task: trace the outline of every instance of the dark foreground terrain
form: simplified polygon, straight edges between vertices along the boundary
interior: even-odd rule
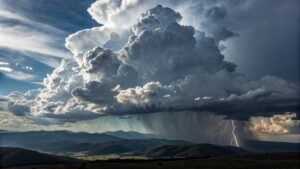
[[[65,163],[76,162],[80,161],[80,160],[68,157],[59,156],[55,155],[41,153],[34,151],[21,148],[4,147],[0,147],[0,168],[6,166],[16,166],[34,164],[48,164]]]
[[[167,169],[230,169],[300,169],[300,153],[286,153],[284,154],[275,154],[253,155],[238,157],[216,157],[212,158],[190,159],[180,159],[158,160],[118,160],[100,161],[90,162],[70,163],[60,164],[38,165],[33,165],[14,167],[10,167],[10,169],[103,169]]]

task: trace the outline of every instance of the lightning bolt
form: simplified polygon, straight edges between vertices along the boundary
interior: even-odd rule
[[[234,120],[231,121],[232,126],[232,130],[233,140],[236,147],[239,147],[239,143],[236,135],[235,132],[236,127],[235,126]]]
[[[239,147],[240,146],[239,143],[238,138],[235,132],[236,128],[234,119],[233,121],[232,119],[231,122],[226,120],[227,121],[221,121],[209,132],[211,133],[210,136],[211,141],[213,142],[217,140],[223,140],[226,135],[231,132],[231,138],[230,142],[231,146]],[[230,126],[230,122],[232,127],[228,127]]]

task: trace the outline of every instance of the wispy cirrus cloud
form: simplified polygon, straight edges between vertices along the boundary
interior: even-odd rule
[[[70,56],[66,50],[55,47],[56,44],[59,40],[59,38],[52,35],[64,35],[67,33],[63,31],[46,24],[33,21],[23,16],[18,15],[11,12],[7,10],[4,6],[0,4],[0,8],[1,10],[0,14],[0,18],[3,22],[0,23],[0,47],[4,47],[16,50],[33,52],[37,53],[51,56],[56,57],[66,57]]]
[[[19,84],[21,82],[19,81],[35,83],[40,83],[44,77],[60,64],[62,58],[71,57],[70,52],[64,47],[65,39],[70,33],[86,27],[92,27],[95,23],[92,19],[86,18],[88,15],[87,8],[93,0],[82,1],[78,0],[70,2],[57,0],[49,1],[21,0],[16,3],[9,0],[0,0],[0,62],[4,62],[9,65],[0,65],[0,72],[2,77],[0,77],[0,88],[9,81],[10,82],[17,80]],[[23,91],[23,88],[14,88],[17,90]],[[12,83],[11,86],[20,86],[20,85]],[[59,8],[62,10],[55,10]],[[34,83],[32,86],[36,86]]]
[[[9,73],[13,71],[11,68],[4,67],[0,67],[0,71],[4,72],[8,72]]]
[[[33,74],[23,72],[19,71],[12,71],[14,70],[10,71],[12,72],[6,73],[6,77],[7,76],[13,79],[25,81],[29,81],[34,80],[36,76]]]
[[[32,71],[32,67],[26,66],[20,68],[24,70],[27,71],[27,72],[25,72],[14,70],[11,66],[10,68],[10,64],[5,62],[0,62],[0,73],[2,73],[6,75],[7,77],[17,80],[27,81],[31,81],[31,80],[35,79],[35,75],[31,73],[27,73],[28,71]]]
[[[45,64],[50,67],[54,67],[59,64],[58,60],[70,56],[69,52],[62,47],[58,46],[64,38],[67,33],[66,32],[51,26],[44,23],[34,21],[30,19],[25,16],[20,15],[11,11],[0,1],[0,68],[0,72],[9,78],[14,79],[20,81],[34,81],[38,77],[34,71],[32,65],[27,64],[33,62],[27,61],[28,59],[37,61],[41,63],[40,65]],[[22,55],[15,55],[15,53],[22,53]]]
[[[11,72],[14,70],[8,67],[10,64],[11,63],[3,62],[0,61],[0,72]]]
[[[33,31],[28,28],[23,26],[19,26],[11,27],[1,25],[0,28],[0,47],[3,47],[20,51],[25,51],[32,52],[40,54],[47,55],[55,57],[70,57],[69,53],[63,50],[52,47],[51,48],[51,44],[55,44],[57,40],[43,33],[37,32],[38,31]]]

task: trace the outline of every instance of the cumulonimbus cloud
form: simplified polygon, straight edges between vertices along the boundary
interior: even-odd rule
[[[226,16],[226,9],[219,7],[214,7],[203,13],[207,20],[206,25],[212,24],[214,32],[204,32],[192,26],[181,24],[182,15],[170,8],[159,5],[143,13],[136,23],[129,28],[111,28],[112,20],[119,15],[116,11],[123,12],[107,6],[113,4],[107,3],[106,9],[100,4],[99,22],[104,16],[103,27],[76,33],[68,38],[66,45],[75,56],[64,60],[44,81],[45,88],[30,91],[24,94],[20,93],[13,93],[9,96],[10,100],[9,110],[16,115],[28,116],[40,116],[56,118],[66,121],[73,121],[90,119],[105,115],[114,115],[137,114],[176,111],[206,111],[225,116],[231,119],[247,119],[252,116],[270,116],[276,113],[295,112],[298,119],[299,97],[299,87],[282,79],[268,75],[256,81],[250,81],[242,74],[235,71],[236,65],[225,60],[219,49],[219,41],[232,37],[238,36],[222,24],[221,20]],[[114,4],[116,8],[122,8],[123,0],[121,4]],[[90,10],[91,13],[96,12],[94,4]],[[133,8],[131,3],[124,7]],[[111,23],[107,28],[105,23]],[[108,9],[113,11],[105,13]],[[89,44],[84,44],[85,40]]]

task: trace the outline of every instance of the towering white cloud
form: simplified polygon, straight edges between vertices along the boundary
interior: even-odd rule
[[[128,23],[132,22],[130,15],[138,3],[146,4],[144,1],[108,1],[96,1],[89,11],[98,22],[103,21],[103,27],[82,31],[70,36],[67,40],[66,45],[74,55],[74,57],[63,61],[44,81],[45,88],[30,91],[24,94],[11,95],[10,111],[17,115],[43,116],[60,119],[64,121],[74,121],[94,118],[105,115],[122,115],[127,114],[164,112],[169,111],[206,111],[211,112],[235,119],[246,119],[252,116],[267,116],[276,112],[297,111],[299,96],[299,87],[279,78],[268,76],[256,81],[249,81],[241,74],[235,71],[236,65],[224,60],[224,56],[220,53],[219,42],[236,35],[218,22],[226,16],[226,10],[221,7],[212,8],[204,13],[208,20],[205,24],[213,24],[213,32],[203,32],[192,26],[182,25],[180,21],[184,16],[170,8],[159,5],[143,13],[130,30],[126,29],[123,16],[128,16]]]
[[[88,29],[77,32],[67,37],[65,46],[68,49],[74,54],[82,54],[88,51],[93,49],[96,46],[104,46],[104,44],[108,42],[110,38],[110,33],[111,33],[110,29],[106,29],[105,27],[95,27],[97,28]]]

